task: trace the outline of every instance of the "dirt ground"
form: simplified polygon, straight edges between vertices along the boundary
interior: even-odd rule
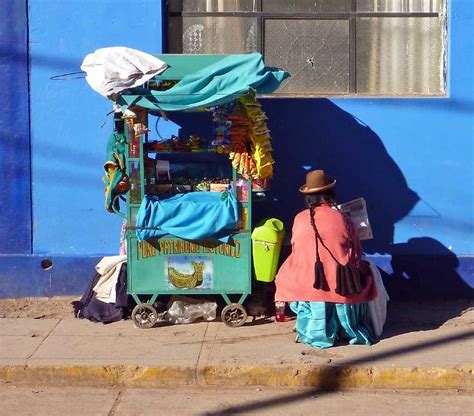
[[[474,313],[473,302],[469,300],[438,300],[421,302],[413,301],[392,301],[388,302],[387,325],[388,332],[392,331],[396,332],[399,328],[408,326],[421,330],[433,329],[443,325],[465,326],[474,324]],[[0,299],[0,318],[30,318],[39,319],[56,318],[61,319],[74,317],[71,302],[81,299],[77,296],[61,296],[49,298],[45,297],[35,297],[12,299]]]
[[[43,297],[36,297],[12,299],[0,299],[0,318],[33,318],[37,319],[54,318],[73,318],[73,310],[71,302],[80,299],[80,296],[60,296],[51,298]]]

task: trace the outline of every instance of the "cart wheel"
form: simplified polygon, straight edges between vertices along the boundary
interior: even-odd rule
[[[243,325],[246,321],[247,317],[247,313],[245,308],[241,304],[235,303],[231,303],[223,308],[221,315],[221,319],[227,326],[234,327],[238,327]]]
[[[151,328],[156,324],[158,317],[157,311],[151,304],[145,303],[141,303],[136,305],[132,312],[131,317],[135,325],[139,328],[143,329],[147,329]]]

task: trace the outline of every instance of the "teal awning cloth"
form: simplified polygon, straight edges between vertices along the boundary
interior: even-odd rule
[[[165,91],[157,91],[140,88],[128,90],[126,94],[121,94],[117,99],[117,103],[124,110],[130,106],[135,105],[153,111],[180,111],[214,106],[227,103],[250,91],[254,90],[258,94],[267,94],[275,91],[283,80],[290,75],[286,72],[275,68],[265,67],[261,53],[227,55],[211,64],[191,73],[185,75],[176,85]],[[166,62],[166,54],[159,57]],[[186,61],[186,54],[181,58]]]
[[[184,78],[184,76],[194,73],[223,59],[228,57],[230,55],[212,54],[159,54],[154,56],[167,64],[168,66],[164,71],[159,74],[155,75],[153,79],[158,80],[169,80],[178,81]]]

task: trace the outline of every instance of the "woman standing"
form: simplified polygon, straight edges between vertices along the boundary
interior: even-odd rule
[[[334,345],[337,339],[345,339],[351,344],[363,344],[370,345],[374,340],[367,315],[367,302],[376,298],[376,289],[370,271],[360,259],[361,253],[361,245],[354,223],[336,208],[335,194],[333,188],[337,181],[327,177],[323,170],[315,170],[307,173],[305,185],[301,186],[300,191],[304,194],[308,208],[295,216],[292,232],[292,251],[278,272],[276,279],[275,301],[290,302],[291,309],[297,314],[296,323],[297,336],[301,342],[319,348],[326,348]]]

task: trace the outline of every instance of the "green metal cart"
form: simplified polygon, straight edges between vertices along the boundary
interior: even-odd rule
[[[221,313],[222,322],[235,327],[245,324],[247,313],[243,303],[251,291],[252,284],[251,217],[252,195],[252,180],[246,181],[247,198],[237,198],[238,186],[242,181],[231,164],[228,155],[217,152],[153,152],[147,144],[148,135],[142,135],[139,142],[132,143],[132,124],[126,122],[124,132],[127,138],[125,164],[131,187],[126,194],[126,215],[114,208],[115,212],[125,217],[128,225],[127,231],[128,291],[137,304],[132,313],[133,322],[140,328],[152,328],[158,320],[158,313],[154,305],[160,295],[220,295],[227,302]],[[141,241],[137,239],[135,226],[137,214],[143,199],[147,193],[148,179],[146,159],[151,154],[158,160],[164,160],[172,164],[188,164],[206,169],[224,171],[231,182],[231,190],[239,201],[239,223],[229,243],[222,243],[215,239],[191,241],[168,235],[155,239]],[[162,81],[179,81],[188,74],[200,70],[225,59],[226,55],[157,55],[171,66],[154,80]],[[269,77],[260,57],[254,54],[240,58],[244,63],[243,70],[249,71],[247,76],[240,72],[231,79],[229,84],[232,88],[237,83],[251,78],[256,74],[257,91]],[[132,107],[128,101],[128,106],[138,113],[137,122],[148,126],[148,111],[159,101],[134,94]],[[239,97],[234,93],[223,98],[217,93],[219,104],[230,102]],[[275,89],[284,76],[277,76],[265,91],[270,92]],[[257,68],[253,74],[247,62],[254,62]],[[161,113],[158,106],[150,114]],[[235,72],[235,65],[229,65],[230,70]]]
[[[160,295],[204,295],[217,294],[222,296],[227,304],[222,311],[221,315],[223,322],[230,326],[239,326],[245,323],[247,316],[243,303],[245,299],[251,292],[251,278],[252,274],[250,233],[251,227],[251,191],[246,202],[240,202],[240,229],[233,235],[232,242],[222,243],[217,240],[188,241],[172,236],[165,236],[158,239],[138,241],[133,227],[141,201],[145,195],[146,183],[144,164],[144,152],[143,142],[140,142],[140,157],[136,158],[126,157],[127,171],[131,172],[132,180],[139,177],[140,188],[136,195],[127,194],[127,220],[130,225],[127,232],[128,292],[134,299],[137,304],[132,313],[133,322],[140,328],[148,328],[154,326],[158,315],[153,305]],[[182,164],[199,164],[204,166],[220,164],[230,165],[228,155],[216,153],[170,152],[157,154],[157,159]],[[237,187],[237,175],[235,169],[231,169],[232,191],[236,197]],[[240,295],[238,302],[231,302],[229,295]],[[251,181],[248,181],[248,189],[252,189]]]

